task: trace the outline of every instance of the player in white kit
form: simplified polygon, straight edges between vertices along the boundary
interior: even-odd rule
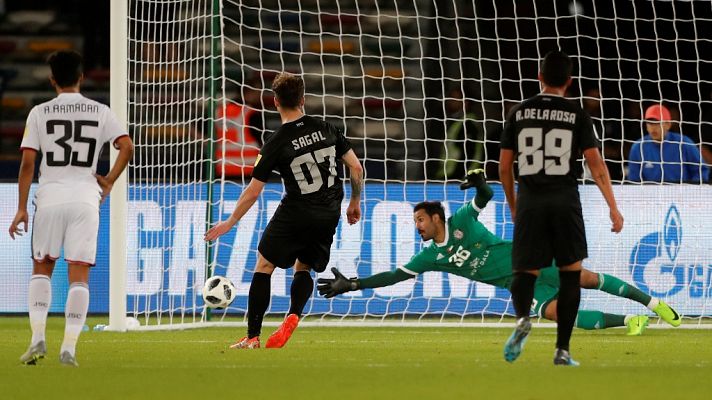
[[[69,288],[65,309],[66,322],[64,339],[60,351],[60,363],[77,367],[75,353],[76,343],[85,322],[89,303],[88,279],[90,267],[94,265],[97,245],[100,202],[109,194],[114,182],[125,168],[133,154],[133,144],[125,129],[107,106],[82,96],[78,91],[83,77],[81,55],[73,51],[59,51],[47,58],[51,71],[50,81],[58,94],[56,98],[34,107],[29,114],[21,146],[22,158],[18,180],[19,189],[18,210],[9,230],[12,238],[27,231],[28,216],[27,205],[37,154],[42,153],[38,188],[33,202],[35,206],[31,239],[33,270],[29,285],[28,300],[32,339],[29,347],[19,360],[31,366],[46,355],[45,327],[52,296],[50,278],[62,248],[68,266]],[[105,142],[109,142],[119,150],[118,157],[107,176],[97,176],[96,171],[100,150]]]

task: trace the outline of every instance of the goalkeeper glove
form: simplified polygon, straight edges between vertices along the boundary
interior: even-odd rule
[[[339,272],[341,271],[334,267],[330,269],[334,275],[334,279],[320,278],[317,281],[317,288],[320,294],[326,298],[331,298],[335,296],[346,292],[358,290],[359,288],[359,282],[357,278],[347,278]]]
[[[486,183],[485,171],[482,169],[475,169],[467,172],[466,181],[460,184],[460,190],[465,190],[473,187],[478,188],[482,186],[482,185]]]

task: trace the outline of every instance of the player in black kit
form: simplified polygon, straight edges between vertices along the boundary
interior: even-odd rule
[[[504,350],[505,361],[513,362],[519,356],[531,327],[529,318],[535,283],[540,269],[555,261],[559,269],[560,289],[557,306],[557,339],[554,365],[579,365],[569,355],[569,343],[580,301],[580,285],[581,261],[587,257],[587,245],[577,182],[582,170],[580,159],[582,152],[595,181],[609,206],[613,232],[620,232],[623,226],[623,217],[617,208],[608,172],[600,154],[598,140],[589,115],[579,107],[563,97],[571,82],[572,61],[562,51],[551,51],[544,57],[539,75],[542,90],[540,94],[524,101],[513,109],[507,118],[501,140],[500,165],[500,176],[514,223],[512,261],[514,276],[511,288],[513,304],[517,315],[516,328],[507,341]],[[514,192],[513,162],[516,156],[518,163],[519,187],[517,197]]]
[[[258,258],[250,288],[248,303],[248,334],[230,348],[258,348],[263,317],[269,305],[271,275],[276,267],[283,268],[295,267],[294,279],[291,286],[291,302],[288,314],[281,326],[268,339],[265,348],[282,348],[298,325],[303,308],[313,292],[313,281],[309,271],[323,272],[329,261],[330,249],[341,212],[341,205],[344,194],[340,178],[337,174],[338,160],[343,161],[350,171],[351,195],[346,213],[349,224],[355,224],[361,217],[360,202],[363,170],[349,143],[340,130],[328,123],[304,114],[304,83],[302,78],[288,73],[280,73],[274,80],[272,88],[283,125],[265,142],[255,163],[251,181],[242,193],[231,216],[208,231],[204,238],[210,242],[229,231],[251,207],[259,196],[271,172],[276,169],[281,173],[286,193],[260,240]]]

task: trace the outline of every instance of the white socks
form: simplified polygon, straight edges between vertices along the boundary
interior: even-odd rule
[[[49,276],[36,274],[31,276],[28,292],[28,306],[32,335],[31,345],[34,345],[41,341],[45,341],[45,331],[48,312],[51,302],[52,295],[51,292],[51,282]]]
[[[653,310],[659,305],[659,299],[655,298],[656,297],[651,297],[651,299],[648,305],[647,306],[648,309]]]
[[[65,308],[65,320],[66,320],[64,340],[61,347],[60,354],[66,351],[74,356],[77,341],[85,323],[89,302],[89,291],[87,283],[77,282],[71,284],[69,290]]]

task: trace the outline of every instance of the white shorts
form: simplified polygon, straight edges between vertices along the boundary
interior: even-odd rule
[[[33,220],[32,229],[32,258],[38,262],[52,261],[59,258],[62,248],[64,249],[64,257],[67,262],[95,265],[99,219],[99,213],[97,209],[88,204],[80,203],[68,203],[44,207],[36,210]]]

